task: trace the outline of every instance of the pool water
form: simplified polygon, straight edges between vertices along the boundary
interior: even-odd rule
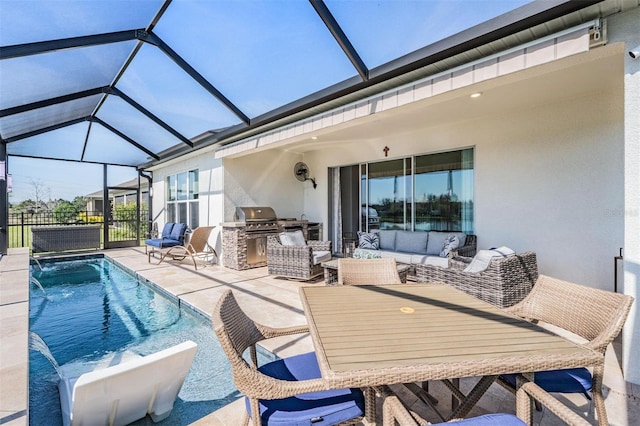
[[[166,425],[186,425],[241,397],[233,385],[229,365],[208,320],[140,282],[134,276],[106,258],[93,258],[85,260],[61,261],[42,264],[41,271],[37,265],[32,266],[32,274],[43,288],[31,283],[30,308],[30,330],[40,336],[63,371],[75,375],[97,365],[105,366],[132,353],[146,355],[190,339],[199,345],[189,374],[179,394],[170,417],[157,424]],[[30,350],[29,399],[30,425],[62,425],[62,420],[57,385],[59,378],[54,366],[38,351]],[[154,424],[148,416],[133,425]],[[261,352],[262,361],[267,356]]]

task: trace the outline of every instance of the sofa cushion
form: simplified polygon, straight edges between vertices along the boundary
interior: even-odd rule
[[[282,245],[287,246],[305,246],[307,245],[303,234],[301,230],[297,230],[293,232],[284,232],[280,234],[280,240]]]
[[[175,224],[172,222],[166,222],[164,226],[161,234],[161,238],[170,238],[171,236],[171,232]]]
[[[313,265],[317,265],[323,262],[326,262],[331,260],[331,253],[330,251],[318,250],[314,250],[313,252],[312,250],[313,261]]]
[[[396,239],[395,250],[402,252],[425,254],[427,254],[427,243],[429,235],[427,232],[396,231]]]
[[[396,230],[380,230],[378,232],[380,243],[380,249],[385,250],[395,250],[396,240]]]
[[[380,254],[382,258],[393,258],[397,261],[395,262],[401,263],[410,264],[413,255],[412,253],[408,253],[392,251],[380,251]]]
[[[469,264],[464,270],[464,272],[477,273],[485,271],[489,266],[493,259],[499,259],[514,255],[516,253],[511,249],[502,245],[502,247],[496,249],[484,250],[480,250],[473,258]]]
[[[460,246],[464,246],[466,239],[466,234],[461,232],[434,231],[428,231],[429,236],[428,240],[426,254],[435,256],[439,256],[442,251],[444,247],[445,240],[450,234],[456,236],[460,242]]]
[[[378,233],[374,233],[358,232],[359,243],[357,247],[366,249],[379,250],[379,238]]]
[[[187,227],[188,226],[184,223],[175,223],[171,230],[170,239],[179,241],[181,245],[184,241],[184,237]]]
[[[381,252],[378,250],[364,249],[360,248],[356,248],[353,254],[353,258],[368,259],[381,258]]]

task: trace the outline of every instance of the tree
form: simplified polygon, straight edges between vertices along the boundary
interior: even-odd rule
[[[65,223],[75,222],[77,218],[79,212],[76,206],[70,202],[65,200],[60,200],[56,206],[53,211],[53,216],[56,221],[60,223]]]
[[[40,179],[35,180],[30,177],[29,182],[33,189],[33,193],[35,200],[35,212],[37,213],[43,206],[44,202],[44,198],[46,194],[50,194],[50,188],[46,186]]]

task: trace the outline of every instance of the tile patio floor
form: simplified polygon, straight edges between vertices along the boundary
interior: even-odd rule
[[[265,268],[237,271],[213,265],[196,270],[187,262],[164,262],[158,265],[148,263],[143,246],[129,249],[106,250],[105,254],[141,276],[157,284],[186,303],[208,315],[222,292],[229,288],[233,290],[241,305],[256,321],[275,326],[287,326],[306,323],[298,291],[299,287],[306,285],[324,285],[322,279],[308,284],[269,276]],[[14,249],[0,261],[0,353],[0,425],[27,425],[27,394],[28,274],[28,250]],[[619,364],[620,349],[618,344],[606,354],[605,394],[609,420],[612,425],[628,426],[640,424],[640,387],[623,382]],[[491,412],[515,412],[514,396],[497,385],[493,385],[470,414],[475,415]],[[273,339],[263,346],[281,357],[314,349],[309,335]],[[243,402],[239,400],[193,423],[197,425],[238,425],[244,410]],[[593,405],[581,395],[570,396],[568,404],[586,416],[595,425]],[[450,405],[450,397],[440,383],[433,383],[429,390],[441,400],[440,405],[445,411]],[[547,426],[564,424],[545,411],[535,414],[535,424]],[[463,379],[462,388],[474,385],[475,379]],[[422,412],[424,417],[434,421],[438,420],[431,412]],[[408,398],[404,401],[411,405],[414,400]]]

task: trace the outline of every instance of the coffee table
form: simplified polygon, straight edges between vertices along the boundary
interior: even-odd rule
[[[324,276],[326,285],[336,285],[338,282],[338,258],[325,262],[320,265],[324,268]],[[400,279],[402,283],[407,283],[407,276],[412,267],[411,265],[399,263],[397,265],[397,269]]]

